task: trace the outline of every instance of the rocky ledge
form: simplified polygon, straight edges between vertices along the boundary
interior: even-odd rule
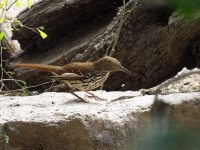
[[[42,149],[49,150],[77,150],[75,149],[86,150],[95,149],[102,150],[123,149],[130,136],[138,137],[140,132],[145,128],[147,124],[151,122],[151,115],[150,111],[154,100],[154,95],[147,95],[143,96],[138,92],[126,91],[128,92],[115,92],[95,91],[93,93],[100,97],[105,99],[105,101],[97,101],[87,97],[85,93],[81,92],[76,92],[78,94],[86,99],[89,103],[77,102],[75,97],[68,93],[44,93],[40,95],[19,97],[21,96],[11,97],[0,96],[0,124],[2,137],[9,137],[8,143],[1,141],[0,148],[2,150],[6,149],[13,150],[23,150],[27,149],[36,150]],[[200,109],[200,93],[181,93],[177,94],[158,96],[170,105],[172,111],[170,117],[178,122],[182,122],[191,127],[198,128],[200,127],[200,119],[199,115]]]

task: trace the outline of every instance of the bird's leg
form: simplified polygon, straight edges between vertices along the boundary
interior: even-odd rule
[[[75,89],[71,87],[70,86],[68,82],[65,82],[65,86],[66,85],[70,88],[69,92],[80,100],[77,101],[82,102],[88,102],[86,101],[81,97],[75,93]]]
[[[79,102],[88,102],[86,101],[74,92],[73,91],[69,92],[80,100]]]
[[[100,90],[104,89],[103,88],[103,83],[100,87]]]
[[[105,99],[103,99],[88,91],[83,91],[85,92],[89,94],[90,95],[86,95],[90,98],[95,98],[93,99],[97,100],[105,101]]]

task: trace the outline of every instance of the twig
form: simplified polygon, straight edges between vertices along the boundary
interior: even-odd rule
[[[24,80],[11,79],[1,79],[0,82],[9,81],[13,81],[22,82]]]
[[[126,7],[125,3],[126,5],[125,0],[123,0],[122,14],[120,20],[119,26],[117,30],[116,36],[111,50],[109,56],[112,56],[113,52],[114,54],[115,49],[119,36],[122,26],[124,22],[124,18]]]
[[[0,63],[1,67],[1,81],[3,78],[4,73],[3,68],[3,55],[2,46],[2,42],[0,40],[0,47],[1,59],[0,57],[1,61]],[[4,83],[2,81],[0,90],[1,92],[4,86]]]
[[[0,18],[4,18],[6,17],[5,16],[4,12],[7,11],[6,8],[3,8],[2,6],[1,10],[2,10]],[[4,23],[3,21],[0,25],[0,28]],[[7,0],[6,2],[6,6],[5,7],[7,6],[8,2]],[[2,54],[2,53],[1,52],[1,54]],[[4,16],[4,17],[3,17],[3,16]]]
[[[113,53],[118,40],[120,31],[121,31],[121,26],[122,28],[125,13],[125,4],[126,6],[125,0],[123,0],[122,13],[120,17],[119,27],[118,28],[116,34],[114,34],[110,44],[107,48],[105,56],[106,55],[112,56]],[[111,44],[112,46],[112,48],[109,55],[108,52],[109,54],[109,49],[111,48]],[[113,46],[112,44],[113,43]]]
[[[173,83],[186,77],[190,75],[196,74],[200,74],[200,71],[189,71],[191,72],[180,74],[182,75],[177,75],[177,76],[170,79],[162,83],[156,87],[154,88],[152,88],[154,93],[155,93],[155,101],[158,100],[158,96],[159,92],[162,88],[166,87]]]
[[[43,85],[51,83],[54,84],[54,83],[53,79],[52,81],[50,81],[39,84],[32,86],[27,87],[27,89],[38,87]],[[52,85],[51,84],[51,86],[52,86]]]
[[[27,87],[27,89],[29,89],[33,88],[47,84],[52,83],[54,83],[54,81],[47,81],[49,82],[45,82],[37,85]],[[13,90],[5,91],[0,91],[0,94],[9,93],[21,91],[24,91],[24,89],[17,89]],[[10,80],[14,80],[16,79],[12,79]],[[19,80],[17,81],[21,81],[23,80]],[[51,84],[51,86],[52,86],[52,85]]]
[[[18,1],[16,0],[14,2],[10,4],[11,5],[7,7],[9,8],[6,8],[6,11],[8,11],[12,6],[13,5]]]
[[[125,16],[126,9],[126,5],[125,0],[123,0],[122,13],[120,17],[119,26],[117,29],[116,33],[114,34],[112,39],[111,40],[110,44],[107,48],[106,50],[106,54],[104,55],[108,56],[106,55],[112,56],[115,50],[115,48],[117,44],[118,39],[120,34],[121,29],[123,24],[128,17],[131,12],[133,11],[134,7],[133,7],[129,10],[126,12],[129,13]],[[110,49],[111,48],[110,54],[108,54]],[[111,47],[112,45],[112,49]]]
[[[11,75],[7,73],[5,69],[3,67],[1,68],[3,71],[3,73],[4,71],[9,78],[13,79],[14,82],[25,91],[30,94],[32,93],[26,89],[23,89],[23,85],[22,87]],[[2,80],[2,79],[1,78],[1,80]]]

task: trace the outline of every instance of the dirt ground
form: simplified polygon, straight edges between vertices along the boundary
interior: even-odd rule
[[[162,94],[180,93],[195,92],[199,92],[200,90],[200,74],[194,74],[192,75],[191,75],[172,84],[167,87],[162,89]],[[179,71],[179,74],[188,72],[191,70],[187,70],[185,67],[180,73]],[[200,70],[195,68],[195,69],[192,70]]]

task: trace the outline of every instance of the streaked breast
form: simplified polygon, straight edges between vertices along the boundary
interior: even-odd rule
[[[109,73],[103,72],[99,73],[85,75],[87,76],[87,79],[76,80],[70,81],[72,80],[68,81],[70,87],[74,89],[77,89],[81,91],[87,91],[95,89],[99,87],[105,82],[108,77]]]

